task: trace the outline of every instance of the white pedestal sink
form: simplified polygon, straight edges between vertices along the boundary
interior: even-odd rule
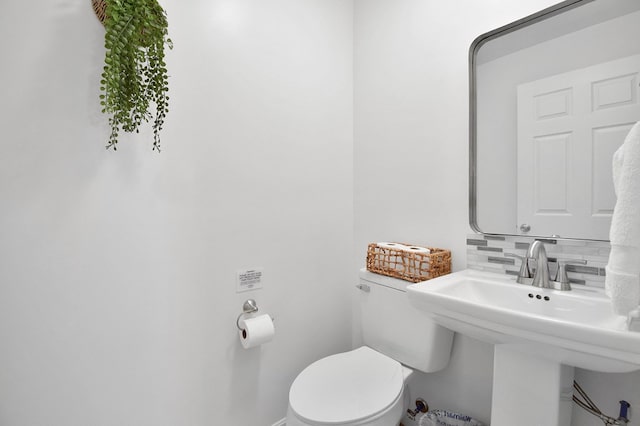
[[[603,372],[628,372],[640,369],[640,333],[627,330],[626,318],[613,314],[610,302],[601,289],[582,288],[566,291],[548,290],[515,283],[513,278],[496,274],[470,270],[466,270],[407,287],[412,305],[429,313],[437,323],[454,331],[495,345],[491,426],[568,426],[571,422],[573,366]]]

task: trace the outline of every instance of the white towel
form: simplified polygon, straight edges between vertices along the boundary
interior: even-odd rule
[[[629,312],[627,319],[627,325],[629,330],[631,331],[635,331],[640,332],[640,307]]]
[[[623,272],[612,270],[608,265],[606,268],[606,287],[607,293],[612,300],[613,310],[617,315],[627,315],[633,310],[637,308],[640,300],[640,277],[636,274],[628,274]]]
[[[605,282],[605,289],[611,300],[616,314],[626,315],[640,304],[640,251],[640,122],[634,125],[622,145],[615,153],[613,159],[613,172],[614,188],[617,198],[614,210],[610,232],[610,240],[612,247]]]
[[[622,145],[615,153],[613,159],[613,174],[614,188],[617,198],[610,231],[610,240],[612,244],[623,246],[640,247],[640,122],[633,126]]]

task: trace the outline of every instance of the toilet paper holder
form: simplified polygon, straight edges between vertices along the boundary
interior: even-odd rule
[[[256,303],[254,299],[247,299],[243,304],[243,308],[242,306],[243,311],[242,313],[238,315],[236,322],[237,327],[239,330],[243,330],[239,323],[240,319],[244,317],[245,315],[257,312],[259,310]],[[275,321],[274,317],[270,315],[271,321]]]
[[[249,299],[244,302],[243,307],[243,311],[237,318],[236,324],[238,329],[242,331],[242,329],[239,324],[240,319],[245,315],[257,312],[259,310],[256,303],[254,299]]]

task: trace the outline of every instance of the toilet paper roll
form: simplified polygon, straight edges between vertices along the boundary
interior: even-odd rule
[[[426,267],[428,267],[429,262],[429,258],[426,256],[419,256],[408,260],[407,264],[411,272],[415,274],[419,274]],[[422,247],[416,246],[407,246],[403,251],[425,255],[430,254],[430,249]]]
[[[377,244],[379,247],[393,249],[399,250],[403,250],[407,249],[407,246],[403,245],[403,244],[388,242],[378,242]]]
[[[412,252],[420,253],[425,254],[430,254],[430,249],[422,247],[416,246],[406,246],[405,250]]]
[[[239,335],[242,346],[246,349],[252,348],[268,342],[273,339],[275,332],[273,321],[268,314],[262,314],[252,318],[240,319],[239,324],[241,330],[239,330]]]

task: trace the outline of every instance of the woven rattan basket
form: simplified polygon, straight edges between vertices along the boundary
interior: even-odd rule
[[[451,251],[430,247],[417,247],[429,249],[429,253],[420,251],[413,246],[402,243],[372,243],[368,245],[367,256],[367,270],[376,273],[413,282],[425,281],[451,272]]]
[[[106,12],[106,4],[104,0],[92,0],[92,3],[93,9],[96,15],[100,22],[104,24],[104,22],[106,15],[105,10]]]

